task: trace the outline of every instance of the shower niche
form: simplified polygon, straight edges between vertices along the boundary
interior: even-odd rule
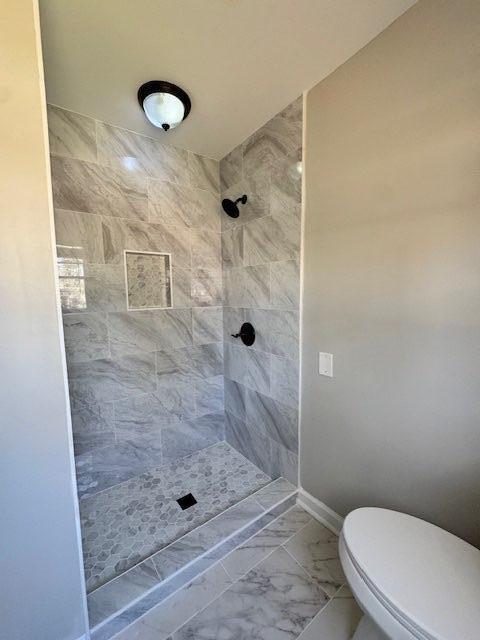
[[[166,253],[142,252],[125,250],[124,257],[127,304],[128,310],[156,309],[172,308],[171,260],[171,255]]]

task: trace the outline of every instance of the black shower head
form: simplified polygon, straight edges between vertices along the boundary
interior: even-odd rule
[[[226,214],[231,217],[235,218],[239,217],[239,211],[238,204],[239,202],[243,204],[247,203],[247,195],[244,195],[234,201],[229,199],[222,199],[222,207]]]

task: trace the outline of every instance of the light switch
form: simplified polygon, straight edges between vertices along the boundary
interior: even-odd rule
[[[321,352],[319,354],[319,374],[324,376],[333,377],[333,354]]]

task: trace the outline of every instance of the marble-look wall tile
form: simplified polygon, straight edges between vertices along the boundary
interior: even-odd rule
[[[161,433],[164,461],[173,460],[186,456],[196,451],[207,447],[220,441],[224,440],[224,413],[210,414],[185,422],[182,422],[163,429]]]
[[[278,114],[251,136],[247,140],[243,145],[243,164],[244,174],[248,176],[253,174],[259,170],[270,167],[275,161],[283,157],[295,155],[302,144],[302,132],[297,123],[285,118]]]
[[[104,263],[104,257],[102,235],[101,218],[96,215],[71,211],[56,209],[55,214],[56,252],[58,257],[79,259],[85,262],[98,263]]]
[[[108,358],[110,354],[108,339],[108,329],[105,315],[100,313],[72,313],[65,314],[63,320],[66,354],[68,362],[82,362],[100,358]]]
[[[178,383],[178,381],[184,381],[192,383],[196,379],[211,378],[223,374],[223,352],[221,344],[206,344],[179,349],[158,351],[156,354],[156,363],[157,385],[162,386],[169,387]]]
[[[135,251],[165,252],[172,254],[172,265],[187,268],[191,267],[191,255],[190,236],[188,230],[182,227],[169,227],[161,225],[108,218],[103,218],[102,223],[103,244],[106,263],[123,264],[125,249]]]
[[[96,161],[97,157],[95,125],[95,121],[91,118],[47,104],[48,126],[50,150],[52,155],[64,156],[89,161]]]
[[[235,267],[242,267],[244,263],[244,225],[222,232],[222,260],[224,269],[229,269]]]
[[[271,355],[270,388],[270,393],[271,397],[292,407],[298,407],[299,395],[299,368],[298,359],[293,360],[288,358]]]
[[[220,307],[198,307],[193,309],[193,340],[194,344],[205,344],[222,341],[223,331],[223,309]]]
[[[259,392],[268,394],[270,386],[270,355],[268,354],[257,352],[246,347],[225,344],[224,360],[225,374],[230,379]]]
[[[238,346],[238,338],[234,338],[233,335],[239,333],[242,325],[246,320],[246,311],[244,308],[236,307],[229,307],[225,306],[223,310],[223,336],[224,342],[234,344]]]
[[[190,308],[192,305],[191,291],[192,281],[192,273],[190,268],[188,268],[173,266],[172,271],[172,306],[175,308]]]
[[[223,360],[221,223],[218,162],[164,144],[157,140],[50,106],[49,114],[58,257],[62,258],[65,323],[75,447],[83,471],[80,484],[92,493],[163,461],[161,430],[177,425],[178,445],[174,444],[174,429],[165,433],[166,459],[206,446],[223,437],[223,419],[214,418],[208,427],[208,414],[223,414]],[[169,253],[172,259],[172,309],[127,311],[124,250]],[[101,449],[112,466],[102,464]]]
[[[69,363],[68,369],[71,395],[75,398],[100,402],[105,402],[147,392],[155,391],[155,359],[154,354],[142,353],[114,359],[108,358],[93,360],[87,362]]]
[[[154,139],[97,121],[97,133],[98,159],[101,164],[109,167],[140,171],[152,177],[180,183],[185,183],[188,178],[187,167],[187,151],[166,145]]]
[[[270,175],[266,172],[260,172],[252,176],[244,178],[227,190],[223,192],[221,198],[228,198],[234,200],[243,195],[247,195],[247,203],[239,205],[240,213],[239,218],[232,218],[224,214],[222,217],[222,230],[227,230],[268,215],[270,211],[269,203],[270,185]]]
[[[300,269],[298,260],[290,260],[281,262],[274,262],[270,264],[271,271],[270,275],[271,293],[271,306],[275,308],[291,309],[295,310],[299,308],[300,294],[300,289],[299,285],[300,277]]]
[[[258,429],[260,433],[276,441],[294,453],[298,453],[298,410],[247,388],[246,393],[246,416],[245,420],[252,429]]]
[[[227,414],[237,418],[236,430],[226,427],[233,444],[274,477],[282,473],[297,484],[298,414],[298,370],[300,275],[299,269],[301,222],[302,174],[302,121],[303,101],[301,96],[257,131],[219,163],[222,197],[236,198],[246,192],[248,199],[237,220],[222,216],[222,257],[224,288],[225,404]],[[238,331],[243,321],[250,321],[256,329],[256,341],[252,348],[245,348],[229,335]]]
[[[224,393],[225,411],[234,416],[242,422],[246,422],[246,388],[242,385],[226,377],[225,376],[224,385]]]
[[[270,202],[270,214],[274,215],[284,213],[288,213],[297,212],[297,217],[299,217],[298,211],[301,204],[302,180],[302,154],[300,149],[295,156],[282,159],[273,164],[271,171]]]
[[[149,442],[136,441],[122,442],[89,452],[76,457],[77,484],[80,497],[85,497],[129,479],[161,464],[161,458],[160,440],[158,438]]]
[[[195,306],[217,306],[221,304],[223,299],[222,272],[220,268],[198,268],[192,270],[192,282],[191,286],[192,296],[192,304]]]
[[[56,156],[52,156],[51,161],[54,206],[57,208],[124,218],[146,220],[148,215],[147,190],[146,178],[140,175],[132,175],[124,171],[117,171],[89,162]]]
[[[269,308],[270,304],[270,269],[269,265],[259,265],[255,266],[240,268],[235,268],[224,271],[224,298],[226,306],[239,307],[264,308]]]
[[[228,189],[240,181],[242,177],[243,169],[242,147],[239,145],[223,158],[220,162],[219,169],[220,167],[220,176],[221,190],[224,191]]]
[[[192,265],[194,268],[202,267],[220,270],[222,266],[222,253],[221,236],[219,232],[203,229],[201,230],[191,230],[191,237]]]
[[[262,264],[268,262],[297,259],[300,249],[300,224],[298,216],[291,212],[284,214],[270,215],[248,223],[244,229],[244,264],[249,265]]]
[[[226,411],[225,428],[227,442],[239,451],[253,463],[272,478],[284,477],[294,485],[298,485],[298,456],[274,440],[261,434],[256,426],[252,427]]]
[[[286,356],[294,359],[298,358],[299,346],[299,312],[288,310],[274,310],[246,309],[246,321],[250,322],[255,328],[256,332],[256,338],[253,348],[258,350],[263,351],[276,355]]]
[[[150,179],[148,187],[149,201],[149,222],[185,226],[191,228],[199,228],[220,230],[219,196],[211,192],[184,184],[177,184],[170,182]]]
[[[128,440],[149,433],[158,433],[159,429],[163,428],[171,424],[192,419],[195,415],[195,401],[194,392],[190,384],[179,382],[173,387],[165,388],[161,387],[152,393],[115,401],[115,428],[117,440]]]
[[[195,394],[196,416],[202,416],[207,414],[224,412],[224,381],[223,374],[215,377],[196,380],[194,384],[195,390]]]
[[[115,440],[114,419],[114,411],[113,402],[103,402],[99,403],[80,399],[71,398],[71,413],[75,456],[104,446],[114,444]]]
[[[192,315],[190,309],[168,309],[166,310],[132,311],[124,313],[109,313],[108,318],[111,350],[113,355],[120,355],[142,351],[152,352],[164,349],[180,348],[192,344]]]
[[[86,307],[88,311],[127,311],[125,279],[125,273],[123,265],[105,264],[85,264],[85,279]]]
[[[188,152],[188,165],[191,184],[196,187],[210,191],[217,195],[220,189],[219,162],[210,158],[196,154],[192,152]]]

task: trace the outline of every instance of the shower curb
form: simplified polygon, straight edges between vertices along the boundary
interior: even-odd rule
[[[90,616],[97,620],[90,628],[91,640],[108,640],[145,614],[152,608],[201,575],[220,560],[294,505],[297,499],[297,488],[282,478],[279,478],[185,535],[158,552],[130,571],[137,569],[145,563],[149,563],[163,553],[175,551],[174,546],[188,546],[189,541],[199,537],[203,530],[229,519],[247,506],[247,514],[242,523],[237,525],[233,531],[225,534],[219,533],[203,551],[196,550],[195,556],[190,559],[166,576],[158,578],[156,584],[148,587],[119,606],[114,597],[109,607],[104,596],[109,588],[110,582],[91,593],[88,597]],[[102,615],[98,610],[95,617],[94,612],[99,600],[103,609],[103,619],[97,619]],[[252,515],[252,506],[257,506],[257,515]],[[121,575],[111,583],[121,580]],[[282,485],[284,490],[275,489]],[[194,543],[191,548],[195,549]]]

